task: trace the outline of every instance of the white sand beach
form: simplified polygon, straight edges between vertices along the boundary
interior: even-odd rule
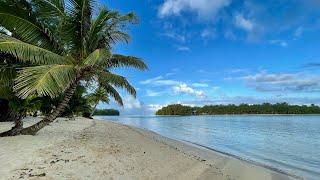
[[[38,135],[34,136],[23,136],[0,138],[0,179],[99,179],[136,179],[140,180],[147,179],[179,179],[184,180],[201,179],[218,179],[261,180],[277,180],[296,179],[290,176],[225,155],[205,149],[193,146],[166,138],[152,132],[110,122],[77,118],[73,121],[68,121],[60,117],[58,121],[40,131]],[[10,128],[11,123],[0,123],[0,132]],[[25,120],[25,124],[30,124],[36,120],[30,118]]]

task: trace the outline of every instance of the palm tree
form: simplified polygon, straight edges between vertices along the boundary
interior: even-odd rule
[[[6,132],[7,133],[0,134],[0,136],[7,136],[21,130],[23,126],[22,118],[24,117],[24,112],[27,112],[28,107],[27,103],[32,101],[31,97],[26,100],[19,99],[14,95],[13,88],[13,82],[15,77],[16,79],[17,74],[15,69],[23,67],[23,64],[18,63],[12,56],[8,54],[0,53],[0,100],[2,100],[3,107],[0,108],[2,112],[0,112],[0,121],[11,121],[15,123],[11,130]],[[20,103],[20,107],[15,106]]]
[[[106,91],[103,87],[98,87],[95,91],[87,96],[88,100],[91,104],[93,106],[92,111],[90,117],[92,117],[94,115],[96,108],[99,103],[100,102],[109,103],[110,101],[110,100]]]
[[[130,56],[125,56],[111,53],[113,44],[119,42],[129,42],[129,35],[124,32],[127,24],[136,22],[136,18],[134,14],[130,13],[123,15],[115,11],[111,11],[105,8],[101,8],[93,19],[93,15],[95,5],[93,0],[5,0],[0,0],[0,25],[16,36],[0,34],[0,51],[13,56],[21,62],[27,62],[34,65],[20,69],[15,80],[14,90],[19,98],[26,98],[34,95],[38,97],[47,96],[54,98],[64,93],[64,97],[60,104],[48,115],[39,122],[18,132],[17,134],[29,134],[34,135],[41,129],[53,121],[64,111],[68,104],[77,87],[81,81],[97,81],[98,84],[121,105],[123,105],[122,99],[115,88],[123,88],[135,97],[136,91],[129,83],[126,78],[111,72],[112,69],[120,67],[131,67],[143,70],[148,69],[143,61],[138,58]]]

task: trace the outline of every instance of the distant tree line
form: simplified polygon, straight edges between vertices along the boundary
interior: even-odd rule
[[[254,105],[244,104],[236,105],[232,104],[228,105],[208,105],[201,107],[194,107],[186,106],[179,104],[175,104],[164,107],[156,112],[156,115],[212,115],[235,114],[320,114],[320,107],[313,104],[309,106],[305,105],[290,105],[287,103],[278,103],[276,104],[264,103],[262,104],[252,104]]]
[[[120,114],[121,113],[117,110],[113,109],[97,109],[94,113],[94,115],[101,116],[119,116]]]

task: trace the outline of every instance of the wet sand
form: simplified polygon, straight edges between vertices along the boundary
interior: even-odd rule
[[[36,136],[23,136],[0,138],[0,179],[102,179],[135,179],[139,180],[144,179],[179,179],[183,180],[194,179],[212,179],[267,180],[280,180],[295,179],[295,177],[291,176],[230,156],[204,148],[166,138],[155,133],[148,131],[112,122],[84,119],[86,118],[77,118],[73,121],[60,118],[58,121],[40,131]],[[10,128],[11,123],[0,123],[0,132]],[[39,119],[30,118],[26,120],[26,125],[31,124]]]

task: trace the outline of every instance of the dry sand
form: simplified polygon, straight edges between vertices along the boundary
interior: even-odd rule
[[[77,117],[75,121],[66,121],[66,119],[58,119],[58,121],[40,131],[38,135],[34,136],[23,136],[0,138],[0,179],[94,179],[117,179],[121,180],[132,179],[142,180],[145,179],[175,179],[179,180],[198,179],[214,179],[269,180],[278,180],[295,179],[293,177],[225,155],[202,148],[193,146],[163,137],[152,132],[110,122],[91,120]],[[0,132],[10,128],[11,123],[0,123]],[[27,119],[26,124],[34,123],[35,119]]]

